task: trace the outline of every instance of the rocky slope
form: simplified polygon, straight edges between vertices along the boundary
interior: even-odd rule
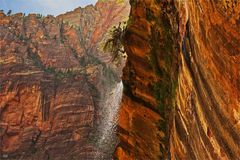
[[[161,1],[131,0],[131,11],[125,41],[125,47],[128,54],[128,58],[127,65],[124,70],[123,82],[125,88],[119,122],[119,137],[121,142],[118,147],[115,154],[117,159],[140,159],[144,160],[149,159],[170,159],[183,160],[222,159],[237,160],[240,156],[240,64],[240,18],[240,5],[239,1],[229,0],[216,1],[210,0],[204,0],[196,1],[192,0],[186,1],[165,0]]]
[[[128,0],[102,0],[98,2],[97,2],[95,6],[91,5],[88,6],[83,9],[81,7],[74,10],[75,11],[68,12],[62,15],[59,15],[57,18],[64,21],[68,22],[70,25],[79,27],[79,33],[84,36],[81,37],[84,42],[83,43],[88,54],[98,54],[103,55],[102,54],[98,49],[96,44],[101,43],[105,38],[104,34],[105,35],[113,25],[115,25],[119,24],[119,22],[127,21],[130,10],[130,6]]]
[[[107,90],[110,82],[119,81],[119,78],[115,72],[116,70],[105,63],[110,59],[109,54],[99,58],[100,42],[103,40],[106,33],[113,25],[117,25],[119,21],[123,21],[128,15],[129,8],[128,3],[120,3],[117,1],[101,2],[94,6],[89,6],[85,8],[81,8],[56,18],[51,16],[43,17],[39,15],[31,14],[27,16],[20,14],[9,16],[0,13],[0,159],[93,159],[97,150],[95,142],[95,134],[99,121],[101,100]],[[72,16],[76,22],[73,27],[69,22],[73,21]],[[109,14],[114,17],[105,17]],[[104,19],[104,23],[99,22]]]

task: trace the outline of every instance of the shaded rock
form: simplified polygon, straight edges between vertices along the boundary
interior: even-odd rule
[[[239,97],[240,93],[239,82],[239,71],[240,67],[239,62],[240,39],[239,24],[239,11],[240,3],[234,0],[222,1],[181,1],[167,0],[161,1],[133,0],[131,3],[131,12],[126,34],[125,46],[128,56],[127,64],[124,70],[123,80],[125,89],[119,122],[119,136],[121,142],[116,151],[116,159],[123,159],[206,159],[239,159],[240,154],[239,115]],[[150,116],[154,113],[157,118]],[[141,112],[143,109],[148,111]],[[136,115],[137,111],[141,113]]]

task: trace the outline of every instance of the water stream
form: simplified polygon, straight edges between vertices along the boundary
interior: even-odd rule
[[[116,129],[118,117],[118,112],[120,107],[121,99],[122,101],[123,84],[121,80],[120,82],[116,82],[113,86],[114,87],[109,87],[107,90],[107,94],[105,95],[101,109],[101,122],[99,126],[98,136],[98,140],[96,144],[99,150],[96,154],[94,159],[97,160],[102,159],[106,160],[111,159],[117,144],[118,144],[118,140],[116,134]]]

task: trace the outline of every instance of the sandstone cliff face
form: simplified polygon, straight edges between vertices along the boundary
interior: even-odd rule
[[[125,39],[125,48],[128,54],[128,61],[124,71],[123,82],[125,87],[122,106],[119,116],[119,128],[118,132],[120,143],[116,150],[115,155],[117,159],[181,159],[222,159],[237,160],[240,156],[240,55],[240,22],[239,18],[240,2],[233,0],[199,0],[180,1],[170,0],[157,1],[143,0],[131,0],[131,12]],[[98,77],[109,76],[111,81],[117,79],[103,62],[109,60],[108,56],[99,56],[98,44],[104,39],[105,32],[114,24],[124,19],[123,13],[129,9],[125,3],[115,3],[109,0],[108,3],[100,2],[95,6],[89,6],[84,9],[80,8],[56,18],[50,16],[43,18],[36,15],[31,15],[24,17],[20,14],[11,17],[0,14],[0,140],[0,155],[2,159],[91,159],[96,152],[95,143],[95,128],[99,123],[99,106],[100,97],[104,95],[106,80],[99,80]],[[69,22],[70,24],[62,23],[62,21]]]
[[[184,33],[182,44],[181,61],[180,70],[178,78],[179,82],[179,86],[177,90],[176,101],[175,120],[171,135],[171,148],[172,156],[176,159],[239,159],[240,155],[240,95],[240,29],[239,17],[240,11],[240,3],[237,1],[204,1],[198,2],[191,1],[178,4],[186,10],[179,10],[182,14],[183,18],[187,20],[186,27],[180,28]]]
[[[95,44],[102,42],[104,40],[105,36],[104,36],[109,29],[120,22],[127,21],[130,9],[130,6],[128,0],[102,0],[98,2],[97,2],[95,6],[91,5],[88,6],[83,9],[82,7],[78,8],[71,12],[68,12],[62,15],[59,15],[57,18],[64,21],[68,22],[72,25],[75,26],[79,26],[79,33],[84,36],[81,38],[83,39],[85,48],[89,54],[96,54],[100,53],[101,54],[97,47],[100,47]]]
[[[84,158],[93,151],[92,147],[87,141],[87,137],[94,124],[95,101],[93,93],[85,74],[86,70],[80,60],[85,55],[81,46],[77,45],[70,46],[70,41],[77,41],[77,32],[66,25],[57,22],[55,18],[51,17],[47,17],[43,19],[38,19],[35,14],[24,17],[20,14],[11,17],[1,16],[1,94],[1,152],[1,158],[17,159],[21,158],[26,159],[44,159],[53,158],[60,159],[64,157],[78,156]]]
[[[178,160],[197,159],[239,159],[240,155],[240,123],[239,119],[240,111],[240,54],[240,22],[239,24],[240,3],[234,0],[212,1],[203,0],[199,1],[190,0],[188,1],[181,1],[167,0],[161,1],[131,0],[131,10],[125,42],[125,47],[128,54],[128,60],[124,72],[123,80],[125,88],[119,122],[119,136],[121,142],[116,151],[116,159],[165,159],[169,158]]]
[[[128,10],[127,3],[118,3],[111,0],[111,6],[105,7],[106,2],[100,2],[95,6],[89,6],[85,8],[74,10],[71,14],[77,22],[74,27],[66,22],[71,20],[68,13],[57,18],[51,16],[43,17],[33,14],[26,16],[19,14],[8,16],[0,13],[0,159],[93,159],[97,150],[94,137],[96,133],[96,129],[99,123],[99,108],[101,104],[100,99],[106,95],[106,91],[109,83],[119,80],[115,69],[104,63],[110,59],[109,54],[102,57],[98,56],[100,42],[108,30],[119,21],[123,21],[128,15]],[[110,11],[115,20],[105,18]],[[116,6],[127,6],[121,10],[115,10]],[[100,19],[105,19],[104,25],[99,23]],[[98,21],[90,18],[97,17]],[[79,14],[79,10],[85,16]],[[123,14],[116,14],[123,11]]]

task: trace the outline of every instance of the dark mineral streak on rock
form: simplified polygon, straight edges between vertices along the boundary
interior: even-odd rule
[[[121,142],[116,151],[116,158],[121,160],[128,159],[165,159],[169,158],[178,160],[195,159],[199,160],[206,159],[230,159],[239,159],[240,155],[239,133],[240,129],[240,90],[239,86],[240,68],[240,34],[239,25],[240,3],[234,0],[203,0],[199,1],[191,0],[184,1],[166,0],[159,1],[137,0],[131,0],[131,13],[127,28],[127,37],[125,47],[128,54],[128,60],[124,72],[123,80],[125,88],[119,122],[119,135]],[[153,93],[154,87],[158,92]],[[165,109],[171,106],[170,110]],[[174,89],[174,93],[169,91]]]

